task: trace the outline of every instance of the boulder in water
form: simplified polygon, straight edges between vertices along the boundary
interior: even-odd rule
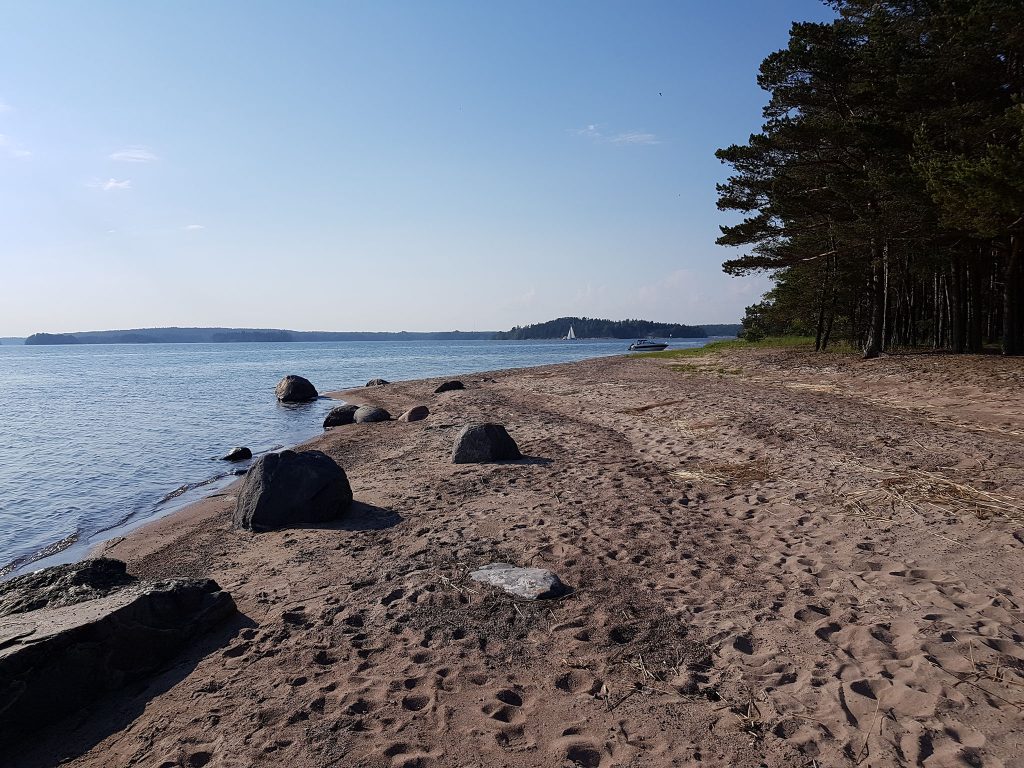
[[[252,458],[252,451],[247,447],[235,447],[224,456],[222,459],[230,462],[235,462],[247,460]]]
[[[344,470],[332,459],[323,452],[314,450],[301,452],[285,451],[260,457],[250,468],[238,494],[233,519],[235,527],[261,532],[294,525],[329,522],[341,517],[352,505],[353,495]]]
[[[452,463],[478,463],[521,459],[522,455],[516,443],[507,432],[503,425],[490,423],[468,425],[462,429],[456,438],[451,457]]]
[[[354,423],[354,415],[359,406],[351,404],[346,404],[333,408],[328,414],[323,423],[324,430],[332,427],[350,424]]]
[[[358,408],[354,413],[354,421],[357,423],[366,423],[386,421],[392,418],[390,413],[383,408],[375,406],[363,405]]]
[[[425,406],[419,405],[411,408],[399,416],[399,421],[406,422],[413,422],[425,419],[429,414],[429,409]]]
[[[295,375],[287,375],[278,382],[275,392],[278,400],[282,402],[305,402],[314,400],[318,398],[318,392],[311,382],[303,377]]]
[[[370,379],[366,384],[365,387],[369,387],[384,386],[389,384],[390,382],[384,379],[380,378]]]
[[[447,381],[438,386],[434,391],[436,393],[442,393],[450,391],[464,390],[465,386],[463,382],[456,380]]]

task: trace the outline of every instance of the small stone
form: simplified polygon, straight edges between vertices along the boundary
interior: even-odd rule
[[[252,458],[252,451],[247,447],[235,447],[224,456],[222,457],[224,461],[235,462],[247,460]]]
[[[354,413],[354,419],[355,423],[366,423],[386,421],[392,418],[390,413],[385,409],[375,406],[364,405],[359,407]]]
[[[408,422],[413,422],[425,419],[429,414],[429,410],[426,406],[418,405],[406,411],[399,417],[399,421]]]
[[[562,596],[569,591],[556,574],[545,569],[530,567],[517,567],[507,563],[492,563],[470,573],[470,578],[475,581],[495,586],[516,597],[529,600],[548,599]]]

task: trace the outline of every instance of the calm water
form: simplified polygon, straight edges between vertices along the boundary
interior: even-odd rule
[[[320,432],[324,415],[335,403],[324,399],[300,406],[281,406],[274,397],[274,385],[285,373],[305,375],[322,392],[358,386],[375,377],[398,380],[547,364],[622,353],[629,344],[621,340],[581,340],[572,342],[423,341],[308,343],[109,345],[37,347],[0,346],[0,569],[0,573],[78,558],[93,544],[201,496],[230,480],[231,466],[216,459],[236,444],[249,446],[256,454],[301,442]],[[700,346],[706,340],[674,340],[673,347]]]

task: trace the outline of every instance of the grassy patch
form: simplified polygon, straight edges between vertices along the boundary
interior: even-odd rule
[[[813,347],[814,341],[813,337],[791,336],[769,337],[757,342],[749,342],[742,339],[723,340],[712,342],[702,347],[695,348],[668,350],[657,352],[642,353],[638,356],[657,358],[678,358],[699,357],[719,352],[738,349],[775,348],[806,348]]]

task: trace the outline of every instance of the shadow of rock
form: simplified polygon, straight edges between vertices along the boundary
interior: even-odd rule
[[[401,515],[393,510],[364,503],[358,501],[354,501],[350,510],[339,520],[323,523],[305,524],[286,526],[287,529],[344,530],[348,531],[381,530],[393,527],[402,521]]]
[[[99,699],[89,706],[73,714],[48,724],[34,731],[21,743],[15,743],[4,757],[3,765],[7,768],[47,768],[81,756],[110,736],[125,729],[141,715],[151,700],[164,693],[189,676],[204,659],[219,649],[227,646],[244,629],[258,626],[257,622],[238,612],[219,626],[196,640],[178,655],[170,667],[149,678],[129,684],[124,688]]]

